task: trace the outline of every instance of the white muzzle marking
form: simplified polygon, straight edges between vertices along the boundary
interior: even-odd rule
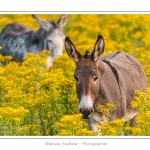
[[[80,106],[81,109],[86,109],[93,108],[93,103],[91,98],[88,94],[87,96],[83,96],[81,97]]]
[[[52,59],[51,56],[48,56],[46,60],[46,65],[44,66],[48,69],[50,69],[53,65]]]

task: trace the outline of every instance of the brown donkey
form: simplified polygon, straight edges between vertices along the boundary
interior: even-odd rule
[[[68,37],[65,38],[65,44],[66,50],[71,59],[76,63],[76,69],[74,73],[74,77],[76,80],[76,88],[77,94],[80,104],[79,110],[82,114],[84,119],[88,119],[89,129],[96,131],[96,126],[101,124],[102,120],[103,121],[107,122],[107,118],[99,111],[96,110],[99,105],[105,105],[109,103],[115,104],[116,108],[112,111],[111,118],[113,120],[117,118],[122,118],[126,121],[130,120],[130,124],[132,127],[135,123],[134,119],[138,112],[135,109],[131,108],[130,103],[133,99],[134,95],[134,89],[141,89],[145,91],[147,84],[145,74],[140,63],[132,56],[125,52],[115,52],[108,55],[100,59],[99,58],[102,54],[104,50],[104,39],[100,34],[95,44],[93,52],[90,54],[87,50],[85,55],[83,57],[76,49],[74,45]]]

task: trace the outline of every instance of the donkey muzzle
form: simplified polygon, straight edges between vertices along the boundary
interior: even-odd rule
[[[79,108],[79,112],[82,113],[82,118],[85,119],[89,119],[91,115],[94,111],[94,109],[92,108],[86,108],[82,109],[84,108]]]

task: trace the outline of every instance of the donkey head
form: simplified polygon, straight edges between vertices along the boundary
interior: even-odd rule
[[[99,68],[98,62],[100,55],[103,53],[104,49],[104,41],[102,36],[100,35],[99,35],[94,47],[94,49],[91,55],[90,54],[87,50],[86,53],[83,57],[78,51],[77,51],[74,45],[68,37],[65,38],[65,44],[66,50],[71,59],[76,63],[76,69],[74,73],[74,77],[76,80],[76,88],[77,94],[80,104],[79,111],[82,113],[83,117],[83,118],[88,119],[90,116],[94,111],[94,110],[93,106],[95,101],[98,96],[100,86],[100,82],[99,81],[101,77],[101,71],[100,73],[98,66]]]
[[[44,44],[44,49],[51,50],[52,52],[52,53],[51,57],[54,58],[58,56],[56,55],[62,55],[64,43],[64,40],[65,36],[62,29],[63,29],[64,25],[66,24],[67,18],[68,15],[63,14],[60,18],[56,23],[52,21],[50,22],[44,20],[36,17],[37,16],[33,15],[32,16],[37,22],[41,27],[42,29],[43,30],[47,32],[40,32],[37,34],[41,34],[41,33],[45,35]]]

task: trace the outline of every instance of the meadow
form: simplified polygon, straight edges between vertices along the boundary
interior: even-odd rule
[[[78,101],[75,88],[75,80],[73,77],[73,73],[75,68],[75,64],[69,57],[64,49],[63,55],[57,57],[53,62],[54,64],[50,71],[42,67],[45,63],[46,57],[51,53],[45,50],[39,54],[34,55],[29,53],[22,64],[11,61],[11,56],[6,56],[4,57],[0,55],[0,133],[1,136],[77,136],[92,136],[98,134],[88,130],[86,121],[82,119],[81,115],[78,111]],[[105,42],[105,51],[103,55],[104,56],[111,52],[122,51],[128,52],[140,61],[145,71],[148,82],[150,81],[150,16],[143,14],[113,14],[109,15],[95,14],[70,14],[66,25],[64,28],[65,35],[70,37],[78,50],[83,54],[84,54],[86,50],[92,51],[96,40],[99,34],[103,35]],[[129,127],[129,123],[125,123],[123,119],[119,119],[105,123],[98,127],[102,136],[120,136],[124,130],[124,134],[130,136],[132,135],[137,136],[150,136],[150,88],[148,85],[146,94],[140,91],[135,90],[137,96],[136,96],[131,104],[133,108],[138,109],[139,113],[136,119],[138,123],[136,127]],[[40,27],[31,16],[26,14],[0,14],[0,31],[7,23],[17,22],[25,25],[32,29],[36,30]],[[51,19],[56,20],[60,17],[60,15],[48,14],[37,14],[38,17],[49,20]],[[115,107],[113,105],[109,104],[106,106],[101,106],[101,110],[107,117],[108,113]]]

